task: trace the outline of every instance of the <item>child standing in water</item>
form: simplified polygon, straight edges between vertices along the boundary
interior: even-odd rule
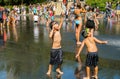
[[[61,68],[61,67],[63,60],[63,52],[61,48],[61,37],[60,30],[62,26],[63,22],[63,18],[61,17],[59,26],[58,23],[54,21],[53,20],[50,24],[51,31],[49,35],[49,36],[52,40],[52,48],[50,52],[50,61],[48,69],[48,72],[45,74],[50,75],[51,74],[52,68],[53,65],[57,65],[57,67],[56,72],[60,74],[64,74],[63,73],[60,68]]]
[[[82,43],[80,47],[77,54],[76,53],[76,58],[78,58],[80,53],[82,50],[84,46],[85,45],[86,45],[88,53],[87,52],[86,64],[85,62],[86,66],[86,75],[88,76],[83,79],[90,79],[91,75],[90,77],[90,68],[93,67],[94,67],[94,73],[93,77],[96,79],[98,79],[98,52],[97,54],[98,50],[98,47],[97,49],[96,43],[104,44],[109,43],[107,41],[103,41],[99,40],[96,38],[92,36],[90,35],[92,35],[89,29],[87,30],[82,34],[85,38],[82,42]]]

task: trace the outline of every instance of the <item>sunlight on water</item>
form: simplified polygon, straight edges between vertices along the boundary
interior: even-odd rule
[[[118,39],[110,39],[109,37],[108,42],[110,42],[106,45],[117,46],[115,47],[120,47],[120,40]]]

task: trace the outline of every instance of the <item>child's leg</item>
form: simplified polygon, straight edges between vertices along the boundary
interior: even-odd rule
[[[78,36],[78,28],[75,28],[75,32],[76,30],[75,34],[76,38],[76,42],[78,42],[79,41]]]
[[[60,70],[61,66],[62,65],[58,65],[57,70],[56,68],[56,72],[62,75],[64,73]]]
[[[75,44],[81,44],[80,39],[80,35],[79,37],[80,33],[80,32],[78,28],[76,28],[75,37],[76,35],[76,41],[77,43]]]
[[[98,19],[96,19],[94,20],[95,24],[95,30],[99,30],[98,29],[99,22]]]
[[[45,74],[50,75],[52,70],[52,65],[50,64],[49,63],[48,72]]]
[[[94,77],[97,79],[98,79],[98,67],[97,65],[94,69]]]
[[[90,79],[90,67],[86,66],[86,71],[87,79]]]

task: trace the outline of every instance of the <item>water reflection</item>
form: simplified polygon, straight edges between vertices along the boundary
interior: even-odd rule
[[[43,42],[45,43],[49,42],[49,34],[51,29],[49,27],[43,26],[42,27],[44,28],[41,29],[43,33],[42,32],[43,36]],[[41,36],[42,36],[42,35],[41,34]]]
[[[63,27],[63,31],[61,28],[62,36],[62,40],[64,55],[64,62],[62,67],[64,67],[62,69],[64,73],[62,76],[53,73],[51,76],[46,76],[47,66],[49,62],[49,53],[51,46],[50,41],[51,41],[48,36],[49,35],[49,31],[50,29],[45,26],[45,22],[46,21],[42,20],[43,23],[39,24],[35,24],[32,19],[32,16],[27,16],[26,19],[26,21],[19,21],[18,25],[17,23],[17,28],[7,31],[7,36],[10,35],[10,39],[7,40],[9,41],[5,43],[3,42],[3,38],[1,35],[0,40],[0,47],[5,47],[4,49],[2,48],[0,50],[0,79],[82,79],[86,76],[85,69],[84,61],[85,59],[85,55],[86,50],[83,50],[83,52],[79,58],[77,59],[77,63],[75,60],[73,51],[77,52],[79,47],[80,46],[76,46],[75,48],[75,44],[74,40],[75,38],[73,30],[72,22],[70,20],[66,28],[66,23]],[[104,22],[104,24],[102,22],[98,31],[95,32],[95,36],[104,40],[107,40],[111,42],[106,46],[102,45],[97,46],[101,49],[99,49],[100,53],[99,52],[100,60],[99,75],[100,79],[119,79],[120,77],[120,52],[119,54],[120,48],[120,40],[119,42],[120,36],[119,38],[120,32],[120,22],[111,22],[113,23],[111,27],[109,25],[111,24],[106,25],[103,25],[108,24]],[[17,39],[17,41],[15,44],[15,39],[12,39],[13,37]],[[12,30],[16,29],[15,30],[15,31]],[[19,41],[18,39],[19,36]],[[65,25],[65,29],[64,27]],[[110,30],[111,28],[111,32]]]
[[[6,75],[7,75],[7,78],[12,79],[17,79],[17,76],[15,74],[15,67],[12,67],[12,64],[9,70],[8,68]]]
[[[84,79],[86,73],[85,72],[85,68],[81,66],[83,65],[80,65],[83,63],[80,64],[79,62],[78,65],[75,70],[74,74],[75,74],[76,79]]]
[[[9,28],[7,28],[7,35],[8,39],[14,39],[15,42],[19,41],[18,40],[17,27],[18,26],[9,26]]]
[[[114,19],[113,21],[112,19],[108,21],[106,27],[107,32],[111,32],[113,28]]]
[[[0,77],[2,79],[7,79],[7,76],[5,71],[1,71],[0,74],[1,74]]]
[[[4,39],[3,35],[0,35],[0,47],[3,47],[5,42],[4,43],[3,37]]]
[[[85,76],[85,69],[82,61],[80,56],[76,59],[77,61],[77,65],[74,73],[76,77],[76,79],[83,79]],[[75,56],[77,54],[79,47],[80,46],[76,46],[75,51]]]
[[[12,31],[14,40],[17,42],[18,40],[18,36],[16,27],[13,27]]]
[[[119,35],[120,33],[120,22],[117,22],[116,26],[114,27],[116,27],[115,30],[116,30],[116,34]]]
[[[37,23],[34,23],[34,27],[33,25],[34,29],[33,28],[34,35],[34,42],[37,43],[39,42],[39,27]]]
[[[69,32],[74,31],[74,26],[75,28],[74,24],[75,23],[68,20],[66,22],[66,19],[63,23],[63,27],[62,25],[64,31]]]
[[[112,35],[120,35],[119,23],[120,24],[120,22],[117,22],[116,20],[112,19],[108,21],[107,20],[103,20],[103,22],[101,22],[101,25],[99,26],[101,29],[100,30],[101,32],[104,32],[104,30],[107,31],[105,32],[106,34],[112,34]],[[105,28],[105,29],[104,29]]]
[[[49,75],[48,74],[47,79],[62,79],[61,75],[62,76],[63,75],[57,74],[53,74],[55,75]]]
[[[2,34],[0,34],[0,50],[3,50],[5,48],[7,39],[7,35],[5,29],[4,29]]]
[[[21,19],[22,21],[26,21],[26,15],[21,15]]]

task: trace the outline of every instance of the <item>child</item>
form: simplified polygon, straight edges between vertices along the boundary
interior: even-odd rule
[[[61,37],[60,30],[62,26],[63,22],[63,18],[61,17],[59,26],[58,23],[54,21],[53,20],[50,24],[51,29],[52,29],[49,35],[49,36],[52,40],[52,48],[50,54],[50,64],[49,62],[48,72],[45,74],[50,75],[51,74],[52,68],[53,65],[57,65],[57,67],[56,72],[60,74],[64,74],[63,73],[60,69],[61,65],[63,61],[63,53],[61,47]]]
[[[90,79],[90,67],[94,67],[94,76],[92,76],[96,79],[98,79],[98,52],[97,54],[98,50],[98,47],[97,49],[96,43],[105,44],[108,42],[106,41],[101,41],[96,38],[92,36],[91,37],[91,33],[89,29],[88,29],[82,34],[85,38],[82,42],[82,43],[79,49],[77,55],[76,53],[76,57],[77,59],[84,46],[85,45],[86,45],[88,53],[87,52],[86,65],[86,69],[87,77],[84,78],[86,79]]]
[[[36,24],[39,20],[39,16],[35,13],[33,17],[35,23],[36,21]]]

